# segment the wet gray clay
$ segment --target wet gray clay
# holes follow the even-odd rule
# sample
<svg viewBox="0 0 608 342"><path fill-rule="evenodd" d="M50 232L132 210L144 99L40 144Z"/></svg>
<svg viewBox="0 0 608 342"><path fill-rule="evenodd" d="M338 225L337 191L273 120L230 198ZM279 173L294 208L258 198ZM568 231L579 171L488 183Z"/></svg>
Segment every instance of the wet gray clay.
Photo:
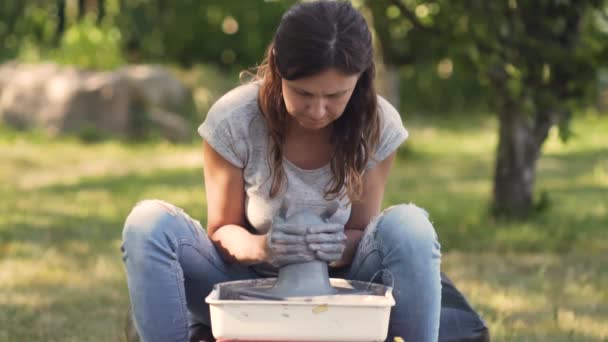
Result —
<svg viewBox="0 0 608 342"><path fill-rule="evenodd" d="M327 262L319 260L315 260L309 262L289 264L280 268L277 281L273 287L269 289L258 289L252 288L241 292L253 297L278 297L276 298L291 297L329 295L337 294L338 290L332 287L330 283ZM338 204L333 201L328 209L320 216L309 210L303 210L286 217L286 203L284 202L278 217L290 223L309 226L322 224L328 222L338 209Z"/></svg>
<svg viewBox="0 0 608 342"><path fill-rule="evenodd" d="M334 294L338 291L330 285L327 262L316 260L310 262L291 264L282 267L279 271L278 280L271 292L276 295L285 297L294 296L303 296L326 295ZM317 215L310 211L303 211L297 212L284 219L288 222L293 224L310 226L324 224L334 215L338 208L337 202L332 202L331 206L320 216ZM281 215L285 216L285 210L281 210Z"/></svg>

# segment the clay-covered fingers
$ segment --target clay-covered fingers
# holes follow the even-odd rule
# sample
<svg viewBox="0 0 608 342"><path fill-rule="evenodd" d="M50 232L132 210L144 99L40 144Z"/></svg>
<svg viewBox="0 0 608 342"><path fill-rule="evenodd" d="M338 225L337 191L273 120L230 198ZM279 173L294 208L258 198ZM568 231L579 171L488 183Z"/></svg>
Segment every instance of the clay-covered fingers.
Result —
<svg viewBox="0 0 608 342"><path fill-rule="evenodd" d="M308 248L316 252L319 251L325 253L341 253L345 250L345 245L342 243L320 243L318 244L314 243L308 245Z"/></svg>
<svg viewBox="0 0 608 342"><path fill-rule="evenodd" d="M321 260L330 263L338 261L342 258L342 252L338 253L327 253L320 251L316 251L315 254L317 260Z"/></svg>
<svg viewBox="0 0 608 342"><path fill-rule="evenodd" d="M280 219L275 219L273 222L266 238L268 250L270 251L270 262L278 267L288 264L316 260L315 252L309 249L306 240L307 229L305 226L286 223Z"/></svg>
<svg viewBox="0 0 608 342"><path fill-rule="evenodd" d="M346 236L342 231L337 233L329 234L330 233L308 234L305 238L306 242L310 245L310 244L321 243L342 243L346 240Z"/></svg>
<svg viewBox="0 0 608 342"><path fill-rule="evenodd" d="M309 248L314 251L316 258L327 262L332 262L340 260L345 249L345 243L320 243L318 244L309 244Z"/></svg>
<svg viewBox="0 0 608 342"><path fill-rule="evenodd" d="M310 261L317 260L318 258L316 254L309 252L298 254L289 254L278 256L273 263L275 266L280 267L286 265L297 263L309 262Z"/></svg>
<svg viewBox="0 0 608 342"><path fill-rule="evenodd" d="M310 252L310 249L305 245L283 244L275 244L272 246L272 250L273 254L278 255L289 255L302 254L306 254Z"/></svg>
<svg viewBox="0 0 608 342"><path fill-rule="evenodd" d="M344 231L344 226L340 224L330 223L323 223L325 224L321 224L307 227L307 232L305 232L309 234L330 233L328 234L342 232Z"/></svg>
<svg viewBox="0 0 608 342"><path fill-rule="evenodd" d="M286 244L272 244L270 247L270 253L271 253L269 262L275 266L280 267L288 264L305 262L310 261L317 259L316 252L309 249L306 245Z"/></svg>
<svg viewBox="0 0 608 342"><path fill-rule="evenodd" d="M306 241L309 245L317 243L342 243L346 240L346 236L344 233L344 226L338 224L334 224L326 223L328 224L317 225L308 227L306 237Z"/></svg>
<svg viewBox="0 0 608 342"><path fill-rule="evenodd" d="M308 227L308 232L306 235L306 241L309 247L315 254L318 260L322 260L328 262L332 262L340 260L345 249L346 236L344 232L344 227L339 224L333 224L327 223L325 224L312 226Z"/></svg>
<svg viewBox="0 0 608 342"><path fill-rule="evenodd" d="M298 235L285 233L282 231L278 231L272 233L269 237L271 244L283 244L287 245L291 244L298 245L305 245L306 241L306 235Z"/></svg>

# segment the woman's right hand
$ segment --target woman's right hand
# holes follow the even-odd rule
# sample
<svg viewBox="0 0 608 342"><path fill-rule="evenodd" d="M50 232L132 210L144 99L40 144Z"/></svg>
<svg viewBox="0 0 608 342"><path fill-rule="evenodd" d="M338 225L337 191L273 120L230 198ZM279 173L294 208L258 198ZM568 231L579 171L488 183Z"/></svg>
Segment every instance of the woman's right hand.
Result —
<svg viewBox="0 0 608 342"><path fill-rule="evenodd" d="M276 267L280 267L288 264L312 261L316 259L315 252L309 249L306 239L307 231L307 227L302 225L296 225L288 223L277 217L272 223L270 229L266 235L266 248L270 263Z"/></svg>

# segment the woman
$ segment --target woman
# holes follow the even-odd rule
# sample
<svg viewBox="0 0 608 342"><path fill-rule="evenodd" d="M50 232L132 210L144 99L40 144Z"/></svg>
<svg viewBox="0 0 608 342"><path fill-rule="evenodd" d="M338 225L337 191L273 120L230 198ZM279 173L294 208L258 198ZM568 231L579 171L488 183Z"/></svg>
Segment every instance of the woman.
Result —
<svg viewBox="0 0 608 342"><path fill-rule="evenodd" d="M267 51L265 62L259 69L257 80L232 90L213 105L199 131L203 139L204 174L208 213L206 236L199 223L171 204L156 200L143 201L134 208L125 223L123 249L133 313L137 328L145 341L196 340L199 333L210 326L209 311L204 299L216 283L276 275L277 265L316 259L328 261L332 277L369 281L380 269L393 276L396 305L391 312L388 341L397 335L408 341L438 341L441 305L440 248L435 231L425 211L411 204L398 205L380 212L384 190L398 147L409 137L397 111L384 99L376 95L373 85L374 69L371 34L363 17L348 2L318 1L296 5L285 14ZM334 201L340 205L330 225L293 231L273 220L282 204L287 198L290 210L312 210L320 213Z"/></svg>

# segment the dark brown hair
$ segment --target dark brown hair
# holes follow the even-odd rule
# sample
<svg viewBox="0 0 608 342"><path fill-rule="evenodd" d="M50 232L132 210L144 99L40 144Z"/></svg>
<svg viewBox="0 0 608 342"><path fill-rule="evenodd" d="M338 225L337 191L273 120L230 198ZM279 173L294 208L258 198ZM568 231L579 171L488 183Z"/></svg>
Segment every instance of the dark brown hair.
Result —
<svg viewBox="0 0 608 342"><path fill-rule="evenodd" d="M285 176L282 164L286 128L289 119L281 91L281 79L292 80L313 75L328 69L333 68L348 75L360 74L360 76L343 114L332 125L331 143L334 148L330 164L333 175L333 180L326 190L326 198L330 199L345 195L352 200L360 199L362 189L362 176L369 159L373 157L373 152L379 140L379 120L377 110L377 98L373 83L375 72L371 34L364 18L348 1L317 1L298 4L289 9L284 15L272 41L268 47L264 61L258 69L257 77L261 82L259 105L269 127L272 142L269 162L272 172L272 183L269 196L274 197L281 189Z"/></svg>

